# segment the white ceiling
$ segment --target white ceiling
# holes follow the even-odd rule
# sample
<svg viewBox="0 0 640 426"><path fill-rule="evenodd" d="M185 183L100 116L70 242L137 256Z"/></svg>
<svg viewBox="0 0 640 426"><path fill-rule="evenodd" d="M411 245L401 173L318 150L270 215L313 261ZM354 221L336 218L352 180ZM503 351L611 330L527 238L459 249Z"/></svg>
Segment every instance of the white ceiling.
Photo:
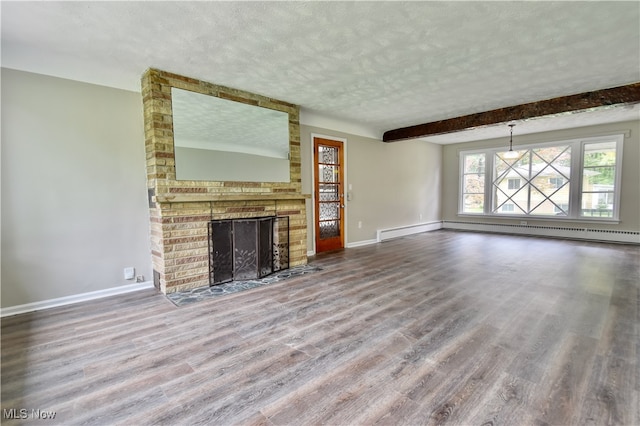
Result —
<svg viewBox="0 0 640 426"><path fill-rule="evenodd" d="M2 22L1 66L130 90L140 91L140 77L149 66L299 104L306 116L315 114L358 125L379 137L387 130L450 118L530 102L628 84L640 81L640 2L482 2L244 2L183 1L179 2L0 2ZM536 132L606 122L640 119L639 108L626 107L519 122L514 133ZM439 144L505 136L509 132L505 125L425 138Z"/></svg>

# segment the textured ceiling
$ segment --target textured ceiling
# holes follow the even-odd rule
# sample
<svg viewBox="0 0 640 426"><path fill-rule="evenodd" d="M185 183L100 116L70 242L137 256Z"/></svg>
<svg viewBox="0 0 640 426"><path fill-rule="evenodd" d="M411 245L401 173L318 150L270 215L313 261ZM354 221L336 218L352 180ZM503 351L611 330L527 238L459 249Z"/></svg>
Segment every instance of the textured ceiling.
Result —
<svg viewBox="0 0 640 426"><path fill-rule="evenodd" d="M307 114L317 114L360 125L380 136L387 130L561 96L640 82L640 2L202 2L0 2L2 18L2 66L131 90L140 91L140 77L149 66L299 104ZM603 120L638 119L638 110L622 108ZM560 116L542 126L546 130L566 126L567 116ZM495 134L485 129L484 138L507 133L500 127ZM445 144L454 141L440 135L432 140ZM464 136L465 140L477 139L477 133Z"/></svg>

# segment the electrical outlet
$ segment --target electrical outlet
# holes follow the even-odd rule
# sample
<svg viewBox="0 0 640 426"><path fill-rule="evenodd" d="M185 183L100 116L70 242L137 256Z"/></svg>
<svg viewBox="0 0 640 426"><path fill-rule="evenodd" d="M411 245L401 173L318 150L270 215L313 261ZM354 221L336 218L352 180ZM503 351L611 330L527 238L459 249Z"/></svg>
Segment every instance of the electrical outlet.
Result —
<svg viewBox="0 0 640 426"><path fill-rule="evenodd" d="M358 221L358 228L361 229L362 227L362 221Z"/></svg>
<svg viewBox="0 0 640 426"><path fill-rule="evenodd" d="M137 283L141 283L144 282L144 276L142 275L137 275L136 277L136 281Z"/></svg>
<svg viewBox="0 0 640 426"><path fill-rule="evenodd" d="M134 279L135 275L135 268L133 267L126 267L128 268L124 268L124 279L129 280L130 280Z"/></svg>

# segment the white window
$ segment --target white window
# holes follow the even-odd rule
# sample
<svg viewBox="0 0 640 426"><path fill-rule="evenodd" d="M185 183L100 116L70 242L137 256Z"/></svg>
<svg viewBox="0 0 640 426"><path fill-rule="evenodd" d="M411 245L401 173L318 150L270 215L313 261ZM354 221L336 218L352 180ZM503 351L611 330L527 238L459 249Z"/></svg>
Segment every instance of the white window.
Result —
<svg viewBox="0 0 640 426"><path fill-rule="evenodd" d="M562 215L566 216L568 211L569 205L567 204L561 204L559 205L554 207L554 213L559 214L557 215Z"/></svg>
<svg viewBox="0 0 640 426"><path fill-rule="evenodd" d="M618 220L620 165L623 135L539 144L519 147L514 158L505 155L507 151L503 148L461 153L461 174L462 186L459 213L464 214L477 214L503 216L521 216L580 219Z"/></svg>
<svg viewBox="0 0 640 426"><path fill-rule="evenodd" d="M485 187L485 153L469 153L462 156L462 179L463 185L462 190L460 210L465 213L480 214L484 213Z"/></svg>
<svg viewBox="0 0 640 426"><path fill-rule="evenodd" d="M526 215L549 216L553 215L556 207L569 202L569 186L571 167L571 145L553 145L555 146L536 147L518 151L518 158L504 158L505 152L494 152L494 176L492 190L493 209L492 213L505 213L501 206L508 203L515 205L513 212ZM566 183L566 189L561 191L562 184L559 188L549 183L552 179L556 182L562 181ZM514 176L525 184L513 188L510 183Z"/></svg>
<svg viewBox="0 0 640 426"><path fill-rule="evenodd" d="M515 211L515 207L514 204L507 203L503 205L502 204L501 211L504 212L513 212Z"/></svg>
<svg viewBox="0 0 640 426"><path fill-rule="evenodd" d="M617 169L616 164L618 163L616 149L618 145L614 142L593 142L595 143L584 143L582 170L582 187L580 216L585 217L614 217L614 209L617 196L616 174Z"/></svg>

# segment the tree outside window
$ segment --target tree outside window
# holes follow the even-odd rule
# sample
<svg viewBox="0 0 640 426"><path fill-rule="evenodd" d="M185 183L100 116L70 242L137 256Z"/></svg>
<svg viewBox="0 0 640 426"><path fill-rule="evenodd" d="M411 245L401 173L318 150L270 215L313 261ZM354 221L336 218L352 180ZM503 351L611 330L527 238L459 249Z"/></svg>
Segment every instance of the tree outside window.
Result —
<svg viewBox="0 0 640 426"><path fill-rule="evenodd" d="M584 217L613 217L613 212L615 200L616 180L616 142L602 142L600 143L589 143L585 144L583 160L583 173L580 215Z"/></svg>
<svg viewBox="0 0 640 426"><path fill-rule="evenodd" d="M476 153L474 154L467 154L462 157L463 166L462 181L462 205L461 210L465 213L484 213L485 187L485 153Z"/></svg>

